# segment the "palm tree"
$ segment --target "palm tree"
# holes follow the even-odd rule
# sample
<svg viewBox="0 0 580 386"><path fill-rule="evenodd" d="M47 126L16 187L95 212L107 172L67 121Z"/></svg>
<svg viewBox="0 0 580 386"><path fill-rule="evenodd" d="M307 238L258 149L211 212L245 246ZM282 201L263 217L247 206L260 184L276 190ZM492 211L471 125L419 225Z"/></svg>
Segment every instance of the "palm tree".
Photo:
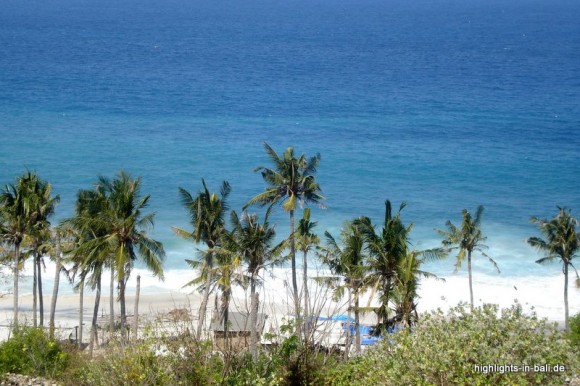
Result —
<svg viewBox="0 0 580 386"><path fill-rule="evenodd" d="M140 259L155 276L163 280L163 272L162 263L165 257L165 253L162 244L148 236L147 230L153 227L154 221L154 213L143 214L143 210L147 207L150 195L142 197L140 192L141 178L133 179L122 170L112 181L104 177L99 177L95 190L105 197L104 207L99 209L97 214L91 218L86 220L85 228L103 230L105 234L99 235L85 245L85 249L97 252L103 259L105 255L114 257L110 265L113 279L115 271L118 285L121 318L121 326L124 335L126 324L125 289L135 261Z"/></svg>
<svg viewBox="0 0 580 386"><path fill-rule="evenodd" d="M349 301L349 315L348 320L350 323L350 310L354 309L355 329L355 351L360 354L361 348L360 321L360 312L359 299L360 295L369 284L369 266L367 265L368 257L365 250L365 241L362 233L355 220L345 223L341 231L340 245L328 231L325 232L329 254L325 257L325 261L330 267L333 274L344 277L345 284L354 299L354 307ZM347 358L351 340L347 338L347 343L345 353ZM350 335L350 327L346 330Z"/></svg>
<svg viewBox="0 0 580 386"><path fill-rule="evenodd" d="M77 199L74 217L63 222L63 229L74 236L74 245L68 252L68 257L74 264L72 271L79 274L82 283L75 287L82 291L87 283L91 289L96 291L91 327L90 346L90 354L92 355L93 346L97 336L97 322L101 293L102 274L105 268L109 267L114 272L112 259L113 253L111 245L102 241L110 232L109 223L101 219L108 208L107 197L103 189L98 186L93 190L80 190L77 195ZM115 299L111 295L111 308ZM111 324L111 334L114 328Z"/></svg>
<svg viewBox="0 0 580 386"><path fill-rule="evenodd" d="M235 211L231 212L231 222L233 226L232 232L224 233L224 244L221 253L231 254L234 260L238 260L246 264L246 270L250 286L250 351L254 360L257 360L257 345L258 341L257 326L257 321L259 306L259 297L257 291L257 287L260 283L260 274L261 270L280 262L280 253L285 245L284 241L277 245L273 245L275 237L275 229L268 223L269 211L265 215L264 221L260 223L257 215L243 212L241 220Z"/></svg>
<svg viewBox="0 0 580 386"><path fill-rule="evenodd" d="M303 276L304 298L304 318L307 319L309 315L309 303L308 280L308 260L307 262L308 253L311 249L316 247L320 241L318 236L312 232L317 223L310 221L310 208L305 208L303 212L303 218L299 220L298 226L296 232L296 239L297 249L303 253ZM308 331L305 330L305 336L308 336Z"/></svg>
<svg viewBox="0 0 580 386"><path fill-rule="evenodd" d="M54 209L54 205L58 202L58 196L50 199L50 184L43 181L33 172L28 171L17 179L16 185L7 184L0 195L0 209L3 213L5 224L2 231L2 237L5 242L12 245L14 249L13 257L14 289L13 293L14 297L14 325L18 325L19 273L23 263L21 251L21 244L26 236L39 236L41 231L45 230L49 224L47 219ZM35 259L34 267L37 272L37 263Z"/></svg>
<svg viewBox="0 0 580 386"><path fill-rule="evenodd" d="M565 278L564 285L565 325L567 331L569 327L568 283L568 273L570 267L575 271L577 279L577 284L580 284L580 278L577 271L572 262L580 250L580 232L575 231L579 221L571 215L571 210L558 207L558 214L550 220L533 217L529 220L533 223L537 224L540 231L546 238L531 237L526 241L538 250L547 254L546 256L536 261L536 263L543 264L559 259L562 264L562 270Z"/></svg>
<svg viewBox="0 0 580 386"><path fill-rule="evenodd" d="M241 284L243 280L239 272L241 262L238 255L227 252L224 248L202 251L202 256L211 252L214 263L212 267L206 265L203 257L199 260L191 260L187 259L186 261L193 269L202 271L200 275L183 286L209 286L211 293L215 287L221 294L221 306L218 311L218 320L223 323L224 329L225 345L226 351L228 347L229 305L231 299L232 289L234 284ZM208 276L213 281L207 282Z"/></svg>
<svg viewBox="0 0 580 386"><path fill-rule="evenodd" d="M255 196L246 203L244 209L251 205L273 205L277 203L282 203L282 208L290 215L290 236L289 234L293 298L296 316L300 314L300 303L297 284L296 271L294 212L298 203L302 205L312 203L324 207L321 202L324 198L321 194L320 185L315 181L315 176L320 160L320 153L308 159L304 154L296 158L292 147L287 148L281 157L265 142L264 148L274 167L272 169L262 166L257 167L254 171L260 171L267 186L265 191Z"/></svg>
<svg viewBox="0 0 580 386"><path fill-rule="evenodd" d="M130 276L135 261L139 258L155 276L163 280L163 269L162 264L165 257L165 252L161 243L149 237L147 233L148 229L154 226L154 212L145 215L141 212L147 207L151 195L140 196L141 178L133 179L126 173L121 171L113 181L100 177L100 183L102 183L107 193L108 209L105 214L107 219L110 223L109 234L100 239L112 246L115 258L119 295L122 331L125 331L126 321L125 292L126 284Z"/></svg>
<svg viewBox="0 0 580 386"><path fill-rule="evenodd" d="M379 319L379 323L385 329L389 323L389 304L391 297L397 278L397 272L400 262L407 256L409 240L408 237L413 225L405 226L402 221L400 214L406 205L404 202L400 205L399 211L393 216L390 200L385 200L385 211L384 224L380 233L377 233L369 217L362 217L354 222L360 230L366 243L366 247L369 254L369 264L371 268L370 279L379 289L379 296L380 304L376 311Z"/></svg>
<svg viewBox="0 0 580 386"><path fill-rule="evenodd" d="M460 229L448 220L446 223L447 230L437 230L438 234L444 237L442 244L448 253L455 249L459 250L455 265L455 271L456 273L459 269L467 256L467 265L469 280L470 299L471 309L474 305L473 296L472 271L472 255L475 250L484 255L499 273L500 271L496 262L484 252L488 247L482 243L487 239L483 234L481 230L481 223L484 207L480 205L477 209L474 219L471 215L465 208L462 212L463 218Z"/></svg>
<svg viewBox="0 0 580 386"><path fill-rule="evenodd" d="M41 326L43 326L44 309L42 279L42 257L51 249L50 242L51 234L49 218L54 214L56 206L60 200L60 196L51 197L52 188L51 184L40 179L37 175L29 173L26 185L27 191L29 216L28 233L31 240L34 270L33 281L33 302L34 324L36 327L37 298L40 317L39 320Z"/></svg>
<svg viewBox="0 0 580 386"><path fill-rule="evenodd" d="M225 228L225 214L228 210L227 199L231 191L231 187L227 181L222 182L219 196L215 193L211 193L208 189L204 180L202 179L203 189L194 197L186 190L180 187L179 190L182 204L188 211L190 215L190 222L192 226L192 231L187 231L173 226L174 232L182 238L191 240L196 243L203 242L208 246L208 252L203 254L204 264L199 266L204 274L203 277L206 283L202 285L203 293L203 298L200 307L197 334L197 339L200 339L204 324L210 293L211 284L213 281L213 254L212 250L218 247Z"/></svg>
<svg viewBox="0 0 580 386"><path fill-rule="evenodd" d="M421 266L425 261L442 259L445 255L444 251L440 249L431 249L433 250L419 251L414 250L408 252L406 256L400 261L397 271L397 278L393 293L393 298L395 305L396 319L408 327L418 320L417 307L416 300L418 297L419 278L432 278L444 281L444 279L440 279L434 274L421 270Z"/></svg>

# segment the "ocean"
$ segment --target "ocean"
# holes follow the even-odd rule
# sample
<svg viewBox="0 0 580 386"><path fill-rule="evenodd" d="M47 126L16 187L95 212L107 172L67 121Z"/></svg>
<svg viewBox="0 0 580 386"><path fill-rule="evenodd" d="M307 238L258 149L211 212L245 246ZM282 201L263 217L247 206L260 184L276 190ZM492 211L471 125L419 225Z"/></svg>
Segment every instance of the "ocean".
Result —
<svg viewBox="0 0 580 386"><path fill-rule="evenodd" d="M459 224L462 210L484 205L483 231L487 236L488 253L499 263L500 275L480 256L474 256L475 299L509 305L515 298L536 308L541 317L563 318L561 265L540 266L533 262L541 256L524 242L538 233L529 217L552 217L560 206L570 207L578 218L580 208L580 2L567 0L461 1L448 0L244 1L225 0L113 1L83 0L26 1L6 0L0 8L0 184L11 183L28 168L47 178L61 198L55 222L72 215L76 191L90 187L99 175L112 176L121 169L143 178L143 193L151 195L150 210L156 212L153 236L163 242L168 253L165 268L168 279L163 283L148 279L149 289L178 289L193 277L183 259L195 257L195 246L174 236L171 226L187 227L188 215L179 203L178 186L197 192L204 177L213 190L225 179L232 184L231 207L239 211L245 202L265 187L255 167L269 164L262 145L265 141L281 153L291 145L298 154L322 154L318 177L328 208L311 210L320 236L327 230L337 236L343 222L365 214L381 225L386 198L396 207L405 200L404 221L415 224L410 238L417 249L436 247L441 241L434 229L442 229L447 219ZM465 269L453 274L454 258L426 265L428 270L448 279L445 283L424 283L420 303L424 310L469 298ZM288 216L279 207L272 218L281 239L289 233ZM571 313L580 312L580 290L570 287Z"/></svg>

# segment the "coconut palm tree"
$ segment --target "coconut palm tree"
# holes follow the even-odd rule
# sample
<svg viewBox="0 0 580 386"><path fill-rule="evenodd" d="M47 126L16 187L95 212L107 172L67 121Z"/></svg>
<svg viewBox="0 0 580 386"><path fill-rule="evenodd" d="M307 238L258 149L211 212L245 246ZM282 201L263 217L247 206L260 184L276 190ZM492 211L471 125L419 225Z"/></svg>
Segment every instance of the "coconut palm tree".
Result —
<svg viewBox="0 0 580 386"><path fill-rule="evenodd" d="M243 277L240 272L241 262L239 256L234 253L230 253L225 249L220 247L212 250L200 251L202 255L202 259L194 260L186 259L186 262L195 270L201 270L200 275L183 286L209 286L212 293L215 287L221 295L221 305L218 311L218 320L224 324L225 348L228 349L229 304L231 299L232 290L234 285L243 283ZM203 255L211 252L213 261L212 267L207 266ZM208 276L213 281L207 282Z"/></svg>
<svg viewBox="0 0 580 386"><path fill-rule="evenodd" d="M202 276L206 283L201 286L203 293L202 301L200 307L197 334L197 339L200 339L205 320L210 293L214 265L213 258L213 249L218 247L225 228L225 215L228 209L227 199L231 191L231 187L227 181L222 182L219 195L209 191L203 178L202 183L203 189L197 193L195 197L186 190L180 187L179 189L182 205L188 210L190 217L191 231L173 227L174 232L181 237L192 241L196 243L202 242L206 244L208 248L208 252L202 255L204 260L202 265L197 265L203 272Z"/></svg>
<svg viewBox="0 0 580 386"><path fill-rule="evenodd" d="M319 245L320 241L319 237L312 232L318 223L310 221L310 208L305 208L303 212L303 217L299 221L296 231L296 249L303 253L303 277L304 299L304 318L307 319L310 313L309 308L308 275L308 253ZM305 336L308 336L308 331L305 329Z"/></svg>
<svg viewBox="0 0 580 386"><path fill-rule="evenodd" d="M536 261L536 263L543 264L559 259L562 264L562 269L564 276L564 287L565 327L567 331L569 327L568 283L568 274L571 267L576 274L577 282L580 286L580 278L577 271L572 262L580 250L580 232L575 231L579 221L571 215L571 211L564 208L558 207L558 214L550 220L533 217L529 220L537 226L545 238L535 237L530 237L527 241L530 245L547 255Z"/></svg>
<svg viewBox="0 0 580 386"><path fill-rule="evenodd" d="M109 233L100 239L112 246L115 258L115 269L117 273L122 330L125 331L126 322L125 289L135 261L139 259L157 277L163 281L163 269L162 264L165 257L165 253L162 243L150 238L146 231L154 226L154 213L143 214L143 210L147 207L151 195L141 196L140 190L141 184L141 178L133 179L126 172L122 171L111 181L105 178L99 178L107 194L108 210L104 213L106 221L110 222Z"/></svg>
<svg viewBox="0 0 580 386"><path fill-rule="evenodd" d="M31 251L33 258L34 275L33 276L33 304L34 324L36 327L37 319L36 315L38 302L39 318L40 326L43 326L44 310L42 279L42 267L43 263L42 258L51 248L50 242L51 236L51 232L49 218L54 214L56 206L60 200L59 195L51 197L52 188L51 184L41 179L33 173L29 173L26 179L26 185L28 200L29 219L28 230L28 236L31 241Z"/></svg>
<svg viewBox="0 0 580 386"><path fill-rule="evenodd" d="M303 154L297 158L294 154L294 150L291 146L280 156L268 144L264 143L265 150L274 168L262 166L257 167L254 171L260 171L267 186L265 191L255 196L246 203L243 209L255 204L263 206L281 203L283 209L290 214L290 233L289 238L293 297L296 315L300 315L300 302L298 291L296 272L295 233L294 213L298 204L302 205L312 203L324 207L321 202L323 198L319 184L315 181L315 176L320 160L320 154L309 158Z"/></svg>
<svg viewBox="0 0 580 386"><path fill-rule="evenodd" d="M74 245L67 252L67 259L73 263L72 272L79 273L80 281L75 288L83 292L86 283L91 289L96 291L91 327L90 348L91 356L94 343L97 338L97 321L101 295L102 275L105 268L110 268L114 272L112 257L114 252L110 244L102 242L111 232L108 221L103 221L103 215L108 209L107 195L98 185L94 190L80 190L77 194L77 200L75 210L75 217L65 220L62 227L63 231L71 235L74 240ZM111 296L111 309L115 298ZM111 324L111 334L114 328Z"/></svg>
<svg viewBox="0 0 580 386"><path fill-rule="evenodd" d="M484 252L488 247L483 244L487 238L483 234L481 230L481 223L484 207L480 205L476 210L475 218L464 208L462 212L463 219L460 227L455 226L449 219L446 223L447 230L437 230L437 233L443 237L442 245L448 253L453 250L458 250L455 266L456 273L459 269L467 256L467 265L469 281L470 300L471 308L474 306L473 295L472 270L472 255L475 250L490 261L499 274L500 270L496 262Z"/></svg>
<svg viewBox="0 0 580 386"><path fill-rule="evenodd" d="M257 360L257 345L258 341L257 326L257 321L259 306L259 298L256 287L261 283L260 274L262 270L281 261L280 256L285 243L274 245L275 231L268 222L269 210L265 216L264 220L261 224L257 215L244 212L241 219L234 210L231 214L232 231L224 234L224 241L221 254L231 254L233 260L238 260L245 263L247 276L250 288L250 351L254 360Z"/></svg>
<svg viewBox="0 0 580 386"><path fill-rule="evenodd" d="M396 282L393 292L393 301L395 305L396 319L408 327L418 320L417 308L418 290L420 278L432 278L444 281L431 273L421 270L421 266L424 262L434 260L440 260L446 256L444 251L440 249L430 249L432 250L420 251L414 250L408 252L406 256L400 261L397 270Z"/></svg>
<svg viewBox="0 0 580 386"><path fill-rule="evenodd" d="M341 231L340 243L326 230L325 235L329 254L324 257L324 261L328 264L333 274L343 276L346 287L352 295L349 299L354 298L354 307L349 301L349 314L348 319L350 323L350 310L354 310L355 332L355 351L360 354L361 348L360 321L360 312L359 299L360 295L369 284L369 271L370 267L367 265L368 257L365 248L365 241L362 233L355 220L353 220L345 223ZM347 339L345 354L348 358L348 353L350 345L350 339ZM350 335L350 327L346 330Z"/></svg>
<svg viewBox="0 0 580 386"><path fill-rule="evenodd" d="M362 217L354 222L360 230L366 243L366 247L369 254L369 258L368 263L371 268L370 279L378 288L380 305L376 310L379 319L379 323L385 329L389 323L389 304L391 297L397 278L397 272L400 262L404 259L408 252L409 239L408 237L413 225L405 226L402 221L400 213L406 205L403 201L397 213L393 214L392 207L390 201L386 199L385 204L385 209L384 224L380 232L377 232L369 217Z"/></svg>
<svg viewBox="0 0 580 386"><path fill-rule="evenodd" d="M50 184L43 181L33 172L28 171L18 178L15 185L7 184L0 195L0 209L3 213L5 223L2 232L2 240L14 247L13 260L14 288L13 292L14 300L14 325L18 325L19 274L23 264L23 257L21 253L21 245L25 237L36 237L49 226L47 219L52 213L59 197L50 198ZM35 274L37 271L37 262L34 262Z"/></svg>

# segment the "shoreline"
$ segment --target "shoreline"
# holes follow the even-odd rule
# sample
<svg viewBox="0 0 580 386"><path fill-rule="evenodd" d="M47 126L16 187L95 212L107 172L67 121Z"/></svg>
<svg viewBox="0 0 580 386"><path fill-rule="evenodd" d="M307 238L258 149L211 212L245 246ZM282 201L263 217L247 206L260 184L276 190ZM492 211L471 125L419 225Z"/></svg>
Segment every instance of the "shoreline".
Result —
<svg viewBox="0 0 580 386"><path fill-rule="evenodd" d="M516 302L521 305L524 313L529 314L534 311L538 317L563 325L563 275L560 279L554 278L546 283L528 280L514 282L512 278L487 277L480 274L474 274L474 293L475 307L487 303L498 304L500 309L511 307ZM140 325L157 320L170 317L171 310L182 314L185 309L188 320L197 326L198 312L201 301L201 294L190 289L172 289L142 286L138 308ZM446 278L445 282L432 279L422 279L419 291L418 308L419 314L440 309L445 312L459 303L468 301L469 294L466 275L455 275ZM280 275L289 274L288 270L278 269L276 274L266 281L260 292L260 303L261 311L269 315L269 328L277 329L287 315L292 313L291 301L285 287L289 280ZM65 334L60 337L66 339L79 323L79 293L67 292L66 288L62 288L56 304L55 326ZM346 297L338 301L331 300L332 295L328 288L310 285L312 303L321 316L327 316L347 313ZM13 298L10 293L0 298L0 341L7 339L13 311ZM32 293L23 293L19 298L20 320L32 325ZM95 297L93 291L86 291L84 295L83 308L83 324L86 332L91 324ZM235 288L230 306L231 311L247 312L249 306L246 294L242 288ZM99 309L99 325L107 325L109 318L109 288L103 286ZM126 299L127 316L131 320L134 309L135 287L128 285ZM572 285L569 289L570 307L570 316L580 311L580 299L571 291L579 291ZM51 294L44 297L44 325L48 327L52 289L48 284L44 289ZM214 310L215 294L212 294L209 301L206 322L207 328ZM373 324L377 321L374 313L370 312L364 315L361 322L365 324ZM548 296L552 296L551 302L544 304L537 301L536 294L543 291ZM369 292L361 297L361 305L366 306L369 302ZM115 317L120 314L118 302L115 302ZM84 332L85 341L89 334Z"/></svg>

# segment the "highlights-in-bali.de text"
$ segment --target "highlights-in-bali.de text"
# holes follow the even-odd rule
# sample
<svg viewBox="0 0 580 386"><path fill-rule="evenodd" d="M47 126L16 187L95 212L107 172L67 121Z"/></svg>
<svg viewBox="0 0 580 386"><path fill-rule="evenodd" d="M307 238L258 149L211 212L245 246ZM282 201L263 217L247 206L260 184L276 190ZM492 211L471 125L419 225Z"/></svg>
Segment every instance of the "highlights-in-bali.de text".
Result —
<svg viewBox="0 0 580 386"><path fill-rule="evenodd" d="M494 364L490 364L482 365L476 364L474 366L474 370L481 373L485 374L490 373L499 373L501 374L513 372L543 372L547 373L554 372L558 372L558 373L566 371L566 365L557 364L553 365L547 364L526 365L526 364L521 365L505 364L500 365Z"/></svg>

